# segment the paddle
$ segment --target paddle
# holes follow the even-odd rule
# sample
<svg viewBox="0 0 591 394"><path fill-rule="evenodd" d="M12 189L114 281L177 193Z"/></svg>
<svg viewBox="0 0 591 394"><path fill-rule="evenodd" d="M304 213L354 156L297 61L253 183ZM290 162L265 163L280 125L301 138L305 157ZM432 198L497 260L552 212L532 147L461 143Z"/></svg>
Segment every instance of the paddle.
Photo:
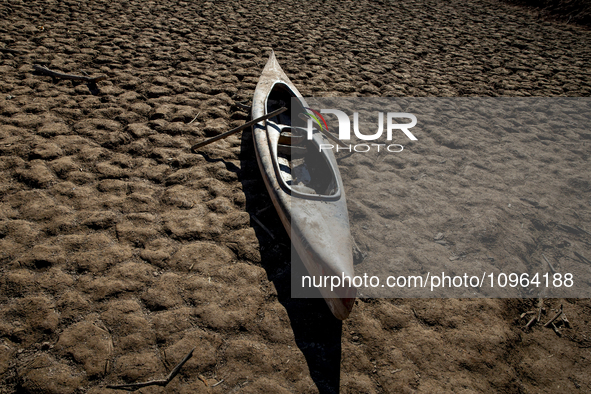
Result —
<svg viewBox="0 0 591 394"><path fill-rule="evenodd" d="M320 127L320 132L333 141L342 147L346 147L345 148L349 147L349 146L345 144L322 126L321 124ZM300 119L305 120L307 120L311 118L311 116L307 114L301 113L299 115Z"/></svg>
<svg viewBox="0 0 591 394"><path fill-rule="evenodd" d="M191 151L195 151L197 149L221 139L225 138L238 132L263 120L269 119L288 110L285 106L281 108L267 114L252 120L225 133L219 135L211 138L207 140L196 144L191 147Z"/></svg>

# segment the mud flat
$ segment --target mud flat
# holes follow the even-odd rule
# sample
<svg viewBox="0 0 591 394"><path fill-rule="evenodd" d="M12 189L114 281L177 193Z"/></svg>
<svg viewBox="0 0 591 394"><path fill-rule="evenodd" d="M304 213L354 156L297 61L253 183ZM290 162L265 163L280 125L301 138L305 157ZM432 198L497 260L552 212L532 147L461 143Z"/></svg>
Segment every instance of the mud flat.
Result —
<svg viewBox="0 0 591 394"><path fill-rule="evenodd" d="M287 74L305 96L492 96L589 97L591 90L591 32L573 25L541 21L526 10L494 1L333 1L304 3L294 10L287 2L79 1L31 2L8 0L0 8L0 393L107 393L106 385L161 379L195 346L196 351L169 386L141 388L140 393L219 393L556 392L590 392L591 302L587 299L546 299L539 323L524 331L529 316L520 320L520 314L537 310L537 300L505 299L359 299L347 321L335 322L321 299L290 299L290 242L272 208L257 167L249 133L238 134L192 155L190 145L243 123L248 115L234 104L249 101L271 48ZM355 156L341 159L343 175L357 186L347 191L351 216L395 220L391 236L399 238L399 256L416 262L448 256L465 265L487 256L541 262L542 254L558 267L573 259L590 259L591 223L590 133L560 135L500 132L496 136L427 134L401 154L377 163ZM395 172L399 182L394 213L381 205L372 188L385 172ZM34 63L62 73L108 77L94 86L78 81L56 79L34 72ZM557 331L543 326L562 305L569 322L557 321ZM373 232L359 227L353 230L362 249ZM253 216L275 235L272 239ZM262 21L282 21L263 28ZM416 242L404 243L406 233Z"/></svg>

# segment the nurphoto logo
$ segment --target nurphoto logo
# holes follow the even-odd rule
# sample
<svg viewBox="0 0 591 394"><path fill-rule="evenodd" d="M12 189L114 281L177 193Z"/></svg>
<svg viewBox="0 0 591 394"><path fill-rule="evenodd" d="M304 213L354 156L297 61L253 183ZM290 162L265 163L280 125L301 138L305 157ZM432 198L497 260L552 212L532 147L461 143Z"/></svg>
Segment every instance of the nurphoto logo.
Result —
<svg viewBox="0 0 591 394"><path fill-rule="evenodd" d="M338 139L342 141L346 141L351 139L351 122L349 116L343 111L336 109L322 109L319 111L309 108L305 108L309 111L307 118L307 137L310 141L313 137L314 123L322 130L323 129L329 132L327 123L322 114L331 114L336 116L338 121ZM392 141L394 130L401 130L412 142L418 139L408 130L417 124L417 119L415 115L408 113L388 112L386 115L386 141ZM337 152L342 150L360 152L369 152L374 146L379 151L384 146L388 152L401 152L404 148L401 144L370 143L343 146L328 144L320 144L319 149L331 149L336 148ZM377 132L370 134L365 134L360 131L359 122L359 112L353 112L353 132L358 139L365 141L376 141L382 136L384 129L384 112L378 112L378 124ZM394 123L394 119L410 119L411 123Z"/></svg>

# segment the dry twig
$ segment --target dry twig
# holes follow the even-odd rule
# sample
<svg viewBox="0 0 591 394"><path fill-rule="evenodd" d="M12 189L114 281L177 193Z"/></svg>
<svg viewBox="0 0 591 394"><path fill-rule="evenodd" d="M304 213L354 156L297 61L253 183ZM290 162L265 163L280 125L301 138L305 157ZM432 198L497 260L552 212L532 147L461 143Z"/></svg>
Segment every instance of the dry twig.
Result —
<svg viewBox="0 0 591 394"><path fill-rule="evenodd" d="M56 78L82 81L94 84L99 81L105 80L108 78L105 76L92 77L67 74L63 73L54 71L40 65L33 65L33 68L37 71L41 73L53 77L51 78Z"/></svg>
<svg viewBox="0 0 591 394"><path fill-rule="evenodd" d="M525 316L537 313L534 311L527 311L529 312L525 312L520 315L520 319L523 319Z"/></svg>
<svg viewBox="0 0 591 394"><path fill-rule="evenodd" d="M192 124L197 119L201 112L200 112L187 124Z"/></svg>
<svg viewBox="0 0 591 394"><path fill-rule="evenodd" d="M547 263L549 267L552 272L552 273L556 273L555 269L554 268L547 258L546 258L544 254L542 252L542 256Z"/></svg>
<svg viewBox="0 0 591 394"><path fill-rule="evenodd" d="M589 264L591 264L591 261L590 261L586 258L580 254L575 251L574 250L574 254L583 262Z"/></svg>
<svg viewBox="0 0 591 394"><path fill-rule="evenodd" d="M106 388L133 391L143 387L155 385L164 387L177 375L182 367L192 356L193 352L195 349L194 347L185 357L170 373L166 379L156 380L152 380L147 382L135 383L116 385L107 385Z"/></svg>
<svg viewBox="0 0 591 394"><path fill-rule="evenodd" d="M530 328L535 321L537 321L537 320L536 316L533 316L529 321L524 328Z"/></svg>
<svg viewBox="0 0 591 394"><path fill-rule="evenodd" d="M566 316L564 312L563 311L561 318L564 323L564 324L566 328L570 328L571 326L569 321Z"/></svg>
<svg viewBox="0 0 591 394"><path fill-rule="evenodd" d="M560 317L560 316L563 312L563 305L561 304L560 308L557 314L549 321L544 325L544 327L548 327L553 324L553 323L556 319Z"/></svg>
<svg viewBox="0 0 591 394"><path fill-rule="evenodd" d="M538 301L538 307L537 322L540 322L541 318L542 310L543 310L544 302L542 298L539 298Z"/></svg>
<svg viewBox="0 0 591 394"><path fill-rule="evenodd" d="M562 336L562 335L554 323L552 322L551 326L556 334L560 337Z"/></svg>
<svg viewBox="0 0 591 394"><path fill-rule="evenodd" d="M250 111L251 110L251 106L238 102L234 102L235 106L241 109L246 111Z"/></svg>
<svg viewBox="0 0 591 394"><path fill-rule="evenodd" d="M275 237L271 231L265 226L263 224L260 220L255 217L257 216L252 215L251 217L263 230L269 234L272 239L275 239Z"/></svg>
<svg viewBox="0 0 591 394"><path fill-rule="evenodd" d="M532 327L535 323L539 323L541 318L542 310L543 310L544 302L542 298L539 298L537 307L538 307L537 315L532 316L531 318L528 322L523 328L524 329L528 329ZM529 311L522 314L521 313L520 319L521 319L528 315L535 314L536 314L536 311Z"/></svg>

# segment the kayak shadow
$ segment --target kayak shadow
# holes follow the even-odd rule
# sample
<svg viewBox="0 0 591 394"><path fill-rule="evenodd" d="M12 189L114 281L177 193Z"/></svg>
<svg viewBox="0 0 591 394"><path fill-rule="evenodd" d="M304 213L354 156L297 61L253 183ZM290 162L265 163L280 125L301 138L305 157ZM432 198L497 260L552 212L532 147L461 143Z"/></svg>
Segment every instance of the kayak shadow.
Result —
<svg viewBox="0 0 591 394"><path fill-rule="evenodd" d="M258 167L250 129L242 134L241 145L239 179L242 183L245 196L245 209L250 214L251 222L260 245L261 265L265 270L268 279L274 283L278 299L288 314L296 343L306 359L311 376L320 393L331 394L339 392L340 378L342 322L334 317L322 298L291 298L292 270L296 278L306 271L302 262L297 258L292 259L290 238L281 222L266 188Z"/></svg>

